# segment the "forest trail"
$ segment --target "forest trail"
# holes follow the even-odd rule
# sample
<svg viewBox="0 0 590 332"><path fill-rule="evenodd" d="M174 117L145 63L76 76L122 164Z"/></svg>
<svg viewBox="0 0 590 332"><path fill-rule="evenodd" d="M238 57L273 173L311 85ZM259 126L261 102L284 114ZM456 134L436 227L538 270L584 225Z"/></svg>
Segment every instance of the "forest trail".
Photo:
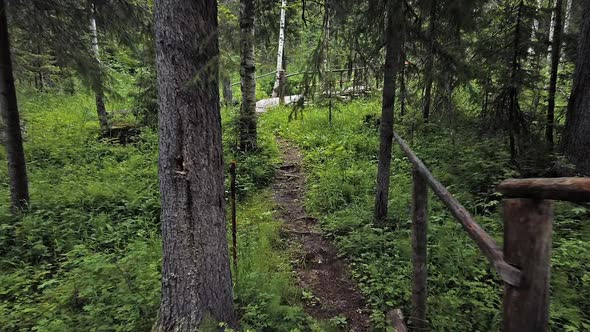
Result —
<svg viewBox="0 0 590 332"><path fill-rule="evenodd" d="M297 262L295 268L298 285L306 291L311 292L313 296L306 297L306 312L316 319L327 320L338 316L345 317L348 331L369 331L369 314L365 308L365 301L352 280L346 264L338 258L336 249L329 241L322 237L316 220L307 214L304 206L305 184L305 177L302 171L302 158L298 149L288 141L279 138L278 142L282 153L283 163L277 173L276 179L273 185L274 200L278 207L278 214L284 224L282 231L285 233L292 245L299 247L301 255L297 255Z"/></svg>

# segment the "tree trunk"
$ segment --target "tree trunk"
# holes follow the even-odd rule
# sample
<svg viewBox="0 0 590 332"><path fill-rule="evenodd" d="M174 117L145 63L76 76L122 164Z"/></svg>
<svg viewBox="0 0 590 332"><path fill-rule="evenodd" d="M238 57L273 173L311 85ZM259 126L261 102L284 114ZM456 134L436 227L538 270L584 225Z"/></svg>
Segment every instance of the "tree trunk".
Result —
<svg viewBox="0 0 590 332"><path fill-rule="evenodd" d="M230 79L226 76L222 77L223 91L224 102L226 106L232 106L233 104L233 93Z"/></svg>
<svg viewBox="0 0 590 332"><path fill-rule="evenodd" d="M563 31L566 35L567 34L569 33L570 25L572 14L572 8L573 0L567 0L566 4L566 8L564 24Z"/></svg>
<svg viewBox="0 0 590 332"><path fill-rule="evenodd" d="M562 144L562 148L565 155L568 160L576 165L577 170L584 175L590 175L590 55L590 14L590 1L585 1L583 17L579 40L578 52L572 90L568 106L566 118L565 129Z"/></svg>
<svg viewBox="0 0 590 332"><path fill-rule="evenodd" d="M407 91L406 86L406 58L405 53L402 55L399 81L400 79L400 114L402 117L405 116L406 108L406 95ZM401 46L404 47L404 45Z"/></svg>
<svg viewBox="0 0 590 332"><path fill-rule="evenodd" d="M285 30L286 3L286 0L281 1L280 21L279 40L278 44L277 61L277 66L275 83L273 88L272 97L274 98L279 96L279 90L281 86L281 77L280 73L284 70L283 63L284 50Z"/></svg>
<svg viewBox="0 0 590 332"><path fill-rule="evenodd" d="M331 61L330 57L331 25L331 15L330 8L331 4L329 0L325 0L324 4L325 8L325 46L324 44L325 50L324 65L325 79L323 80L327 80L327 85L329 104L329 121L330 127L332 124L333 115L332 90L332 82Z"/></svg>
<svg viewBox="0 0 590 332"><path fill-rule="evenodd" d="M101 129L105 131L109 129L108 120L108 114L106 110L104 98L104 94L102 74L102 67L100 59L97 28L95 16L95 7L92 2L91 7L90 29L92 38L92 50L94 55L98 70L95 80L94 84L94 88L96 104L97 113Z"/></svg>
<svg viewBox="0 0 590 332"><path fill-rule="evenodd" d="M557 85L558 74L558 70L560 59L562 25L562 0L556 0L556 4L554 12L554 31L552 43L551 61L550 80L548 99L548 104L546 124L546 139L549 146L553 149L554 141L555 103L555 97Z"/></svg>
<svg viewBox="0 0 590 332"><path fill-rule="evenodd" d="M429 41L427 53L427 57L425 71L425 84L424 88L423 111L423 116L424 122L428 122L430 114L431 100L433 77L434 48L434 42L435 38L434 35L435 31L436 15L436 1L434 0L430 4L430 12L429 35Z"/></svg>
<svg viewBox="0 0 590 332"><path fill-rule="evenodd" d="M377 179L374 216L377 223L384 224L387 220L391 162L392 150L393 128L393 115L395 99L396 81L398 71L400 66L404 33L404 27L403 6L401 1L392 1L388 1L387 8L386 49L383 90L382 111L380 130L380 144Z"/></svg>
<svg viewBox="0 0 590 332"><path fill-rule="evenodd" d="M240 149L243 151L248 151L256 149L257 143L257 135L256 102L255 55L255 27L254 23L255 13L254 0L240 0L240 22L241 54L241 68L240 72L241 76L242 100L239 121L239 133Z"/></svg>
<svg viewBox="0 0 590 332"><path fill-rule="evenodd" d="M159 101L159 171L162 208L161 216L163 249L162 285L160 311L153 331L197 331L204 323L221 322L234 323L232 286L225 219L224 180L219 94L219 64L217 0L155 0L156 55Z"/></svg>
<svg viewBox="0 0 590 332"><path fill-rule="evenodd" d="M516 141L517 135L520 131L520 122L519 124L520 114L519 98L521 81L520 80L520 71L521 67L520 63L521 49L521 31L522 17L524 5L524 1L520 0L518 7L514 36L513 47L513 56L511 66L511 70L510 85L508 91L508 96L509 100L508 107L508 122L509 145L511 161L514 163L516 162L517 148L517 143Z"/></svg>
<svg viewBox="0 0 590 332"><path fill-rule="evenodd" d="M14 79L12 68L12 64L9 39L6 7L5 0L0 0L0 112L2 116L5 127L6 139L5 143L8 163L8 174L10 181L10 185L11 201L13 213L26 207L29 200L28 183L23 145Z"/></svg>

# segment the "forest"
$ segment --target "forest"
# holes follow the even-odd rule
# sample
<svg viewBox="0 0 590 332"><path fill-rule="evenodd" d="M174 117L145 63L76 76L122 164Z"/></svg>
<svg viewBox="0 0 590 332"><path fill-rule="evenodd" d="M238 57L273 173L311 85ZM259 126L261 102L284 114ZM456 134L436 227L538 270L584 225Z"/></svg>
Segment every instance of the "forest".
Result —
<svg viewBox="0 0 590 332"><path fill-rule="evenodd" d="M356 331L590 331L590 0L0 0L0 309L0 331Z"/></svg>

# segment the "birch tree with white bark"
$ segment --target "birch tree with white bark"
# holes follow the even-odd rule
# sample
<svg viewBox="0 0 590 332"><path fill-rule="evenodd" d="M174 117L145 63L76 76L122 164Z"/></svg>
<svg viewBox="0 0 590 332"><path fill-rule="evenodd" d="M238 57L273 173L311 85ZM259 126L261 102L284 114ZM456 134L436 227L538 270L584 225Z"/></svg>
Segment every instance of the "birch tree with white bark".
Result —
<svg viewBox="0 0 590 332"><path fill-rule="evenodd" d="M93 87L95 95L96 108L101 130L108 130L109 127L108 122L108 114L106 110L104 93L100 55L97 26L95 14L96 14L96 9L94 3L91 3L90 28L92 44L92 50L95 61L98 68L98 73L94 80Z"/></svg>
<svg viewBox="0 0 590 332"><path fill-rule="evenodd" d="M281 80L281 74L284 70L283 64L284 58L285 34L286 12L287 0L281 0L280 24L277 57L277 63L276 76L272 94L273 98L280 96Z"/></svg>

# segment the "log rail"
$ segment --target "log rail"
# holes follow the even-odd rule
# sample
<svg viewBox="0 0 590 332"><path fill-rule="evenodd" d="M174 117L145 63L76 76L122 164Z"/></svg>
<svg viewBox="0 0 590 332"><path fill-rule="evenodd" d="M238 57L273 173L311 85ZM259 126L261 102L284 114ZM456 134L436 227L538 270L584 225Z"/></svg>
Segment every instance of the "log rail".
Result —
<svg viewBox="0 0 590 332"><path fill-rule="evenodd" d="M549 288L551 241L553 214L553 200L577 202L590 202L590 178L514 179L505 180L497 188L504 195L503 208L504 230L504 247L500 248L494 240L475 220L471 215L434 176L400 136L394 132L393 137L413 166L412 221L413 276L412 297L412 327L416 330L422 331L428 328L426 300L427 296L426 241L427 222L428 186L445 205L475 243L505 284L503 307L503 332L520 332L547 331L549 316Z"/></svg>

